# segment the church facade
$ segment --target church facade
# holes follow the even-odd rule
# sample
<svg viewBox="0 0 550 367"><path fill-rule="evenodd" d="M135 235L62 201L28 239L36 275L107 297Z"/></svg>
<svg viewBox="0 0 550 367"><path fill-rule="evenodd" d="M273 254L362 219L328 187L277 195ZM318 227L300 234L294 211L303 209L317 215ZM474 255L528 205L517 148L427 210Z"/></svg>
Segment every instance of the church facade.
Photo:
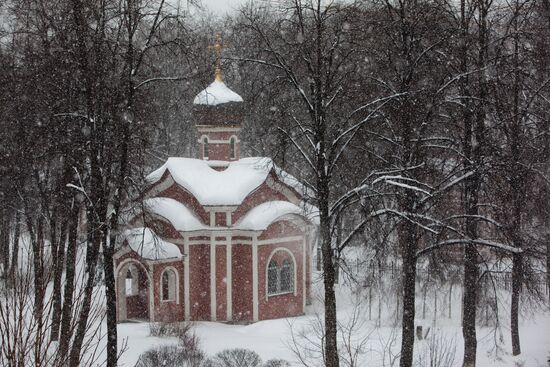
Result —
<svg viewBox="0 0 550 367"><path fill-rule="evenodd" d="M219 68L213 83L197 95L193 104L193 113L198 135L198 159L173 157L147 177L148 183L141 208L130 217L123 231L123 239L114 256L118 320L181 321L203 320L233 322L246 322L302 315L310 296L312 249L315 223L304 209L302 186L297 180L280 169L268 158L240 158L240 131L245 105L241 97L223 84Z"/></svg>

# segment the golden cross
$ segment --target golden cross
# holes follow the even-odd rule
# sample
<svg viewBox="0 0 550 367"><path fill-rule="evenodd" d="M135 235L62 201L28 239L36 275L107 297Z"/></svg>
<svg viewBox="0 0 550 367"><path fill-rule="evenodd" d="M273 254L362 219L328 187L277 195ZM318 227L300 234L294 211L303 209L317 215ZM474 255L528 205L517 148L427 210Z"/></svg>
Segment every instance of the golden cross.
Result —
<svg viewBox="0 0 550 367"><path fill-rule="evenodd" d="M216 58L215 80L220 81L222 81L221 59L221 53L223 48L222 41L222 37L220 32L216 33L216 39L215 44L210 48L213 48L215 52Z"/></svg>

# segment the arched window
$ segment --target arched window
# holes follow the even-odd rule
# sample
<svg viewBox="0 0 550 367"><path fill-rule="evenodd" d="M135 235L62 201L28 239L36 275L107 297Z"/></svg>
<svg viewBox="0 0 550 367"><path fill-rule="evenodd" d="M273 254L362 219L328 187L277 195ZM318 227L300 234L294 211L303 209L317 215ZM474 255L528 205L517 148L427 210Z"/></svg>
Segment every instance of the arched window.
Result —
<svg viewBox="0 0 550 367"><path fill-rule="evenodd" d="M176 278L177 276L174 270L170 269L166 269L162 274L161 281L161 301L176 301L176 287L177 289Z"/></svg>
<svg viewBox="0 0 550 367"><path fill-rule="evenodd" d="M268 268L268 280L267 284L268 288L268 295L282 294L286 293L290 293L294 291L294 267L293 263L291 259L287 257L282 262L280 266L276 261L272 259L269 263Z"/></svg>
<svg viewBox="0 0 550 367"><path fill-rule="evenodd" d="M290 259L286 258L283 262L282 266L280 270L280 292L292 292L294 289L294 276L293 265Z"/></svg>
<svg viewBox="0 0 550 367"><path fill-rule="evenodd" d="M231 137L230 140L230 157L231 159L235 159L236 157L236 141L235 137Z"/></svg>
<svg viewBox="0 0 550 367"><path fill-rule="evenodd" d="M128 269L126 273L125 284L125 295L128 296L133 296L138 294L139 290L138 275L138 271L135 265L132 264L128 266Z"/></svg>
<svg viewBox="0 0 550 367"><path fill-rule="evenodd" d="M271 294L278 293L278 267L277 263L273 260L271 260L268 267L268 294Z"/></svg>
<svg viewBox="0 0 550 367"><path fill-rule="evenodd" d="M208 137L204 137L203 140L203 158L206 159L208 158L209 154L209 146Z"/></svg>

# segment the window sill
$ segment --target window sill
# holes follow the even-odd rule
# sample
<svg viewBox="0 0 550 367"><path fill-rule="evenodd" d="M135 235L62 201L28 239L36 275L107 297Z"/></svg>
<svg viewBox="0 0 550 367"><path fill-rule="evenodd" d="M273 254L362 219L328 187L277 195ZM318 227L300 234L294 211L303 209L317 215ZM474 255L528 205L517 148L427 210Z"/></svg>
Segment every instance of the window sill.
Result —
<svg viewBox="0 0 550 367"><path fill-rule="evenodd" d="M290 291L279 292L275 293L268 293L267 297L270 298L270 297L274 297L283 295L292 294L294 295L294 290L290 290Z"/></svg>

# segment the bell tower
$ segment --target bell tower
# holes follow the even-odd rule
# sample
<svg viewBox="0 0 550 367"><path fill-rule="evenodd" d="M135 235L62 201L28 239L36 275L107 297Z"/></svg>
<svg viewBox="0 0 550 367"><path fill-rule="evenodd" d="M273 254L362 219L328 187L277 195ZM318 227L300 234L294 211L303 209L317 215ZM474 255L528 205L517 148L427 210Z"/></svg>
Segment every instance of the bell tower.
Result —
<svg viewBox="0 0 550 367"><path fill-rule="evenodd" d="M221 34L217 33L215 45L211 47L216 53L216 63L215 80L205 89L196 96L193 102L193 117L198 133L198 158L205 160L232 161L240 159L240 140L239 136L244 113L244 103L242 97L227 87L222 79L221 60L222 45Z"/></svg>

